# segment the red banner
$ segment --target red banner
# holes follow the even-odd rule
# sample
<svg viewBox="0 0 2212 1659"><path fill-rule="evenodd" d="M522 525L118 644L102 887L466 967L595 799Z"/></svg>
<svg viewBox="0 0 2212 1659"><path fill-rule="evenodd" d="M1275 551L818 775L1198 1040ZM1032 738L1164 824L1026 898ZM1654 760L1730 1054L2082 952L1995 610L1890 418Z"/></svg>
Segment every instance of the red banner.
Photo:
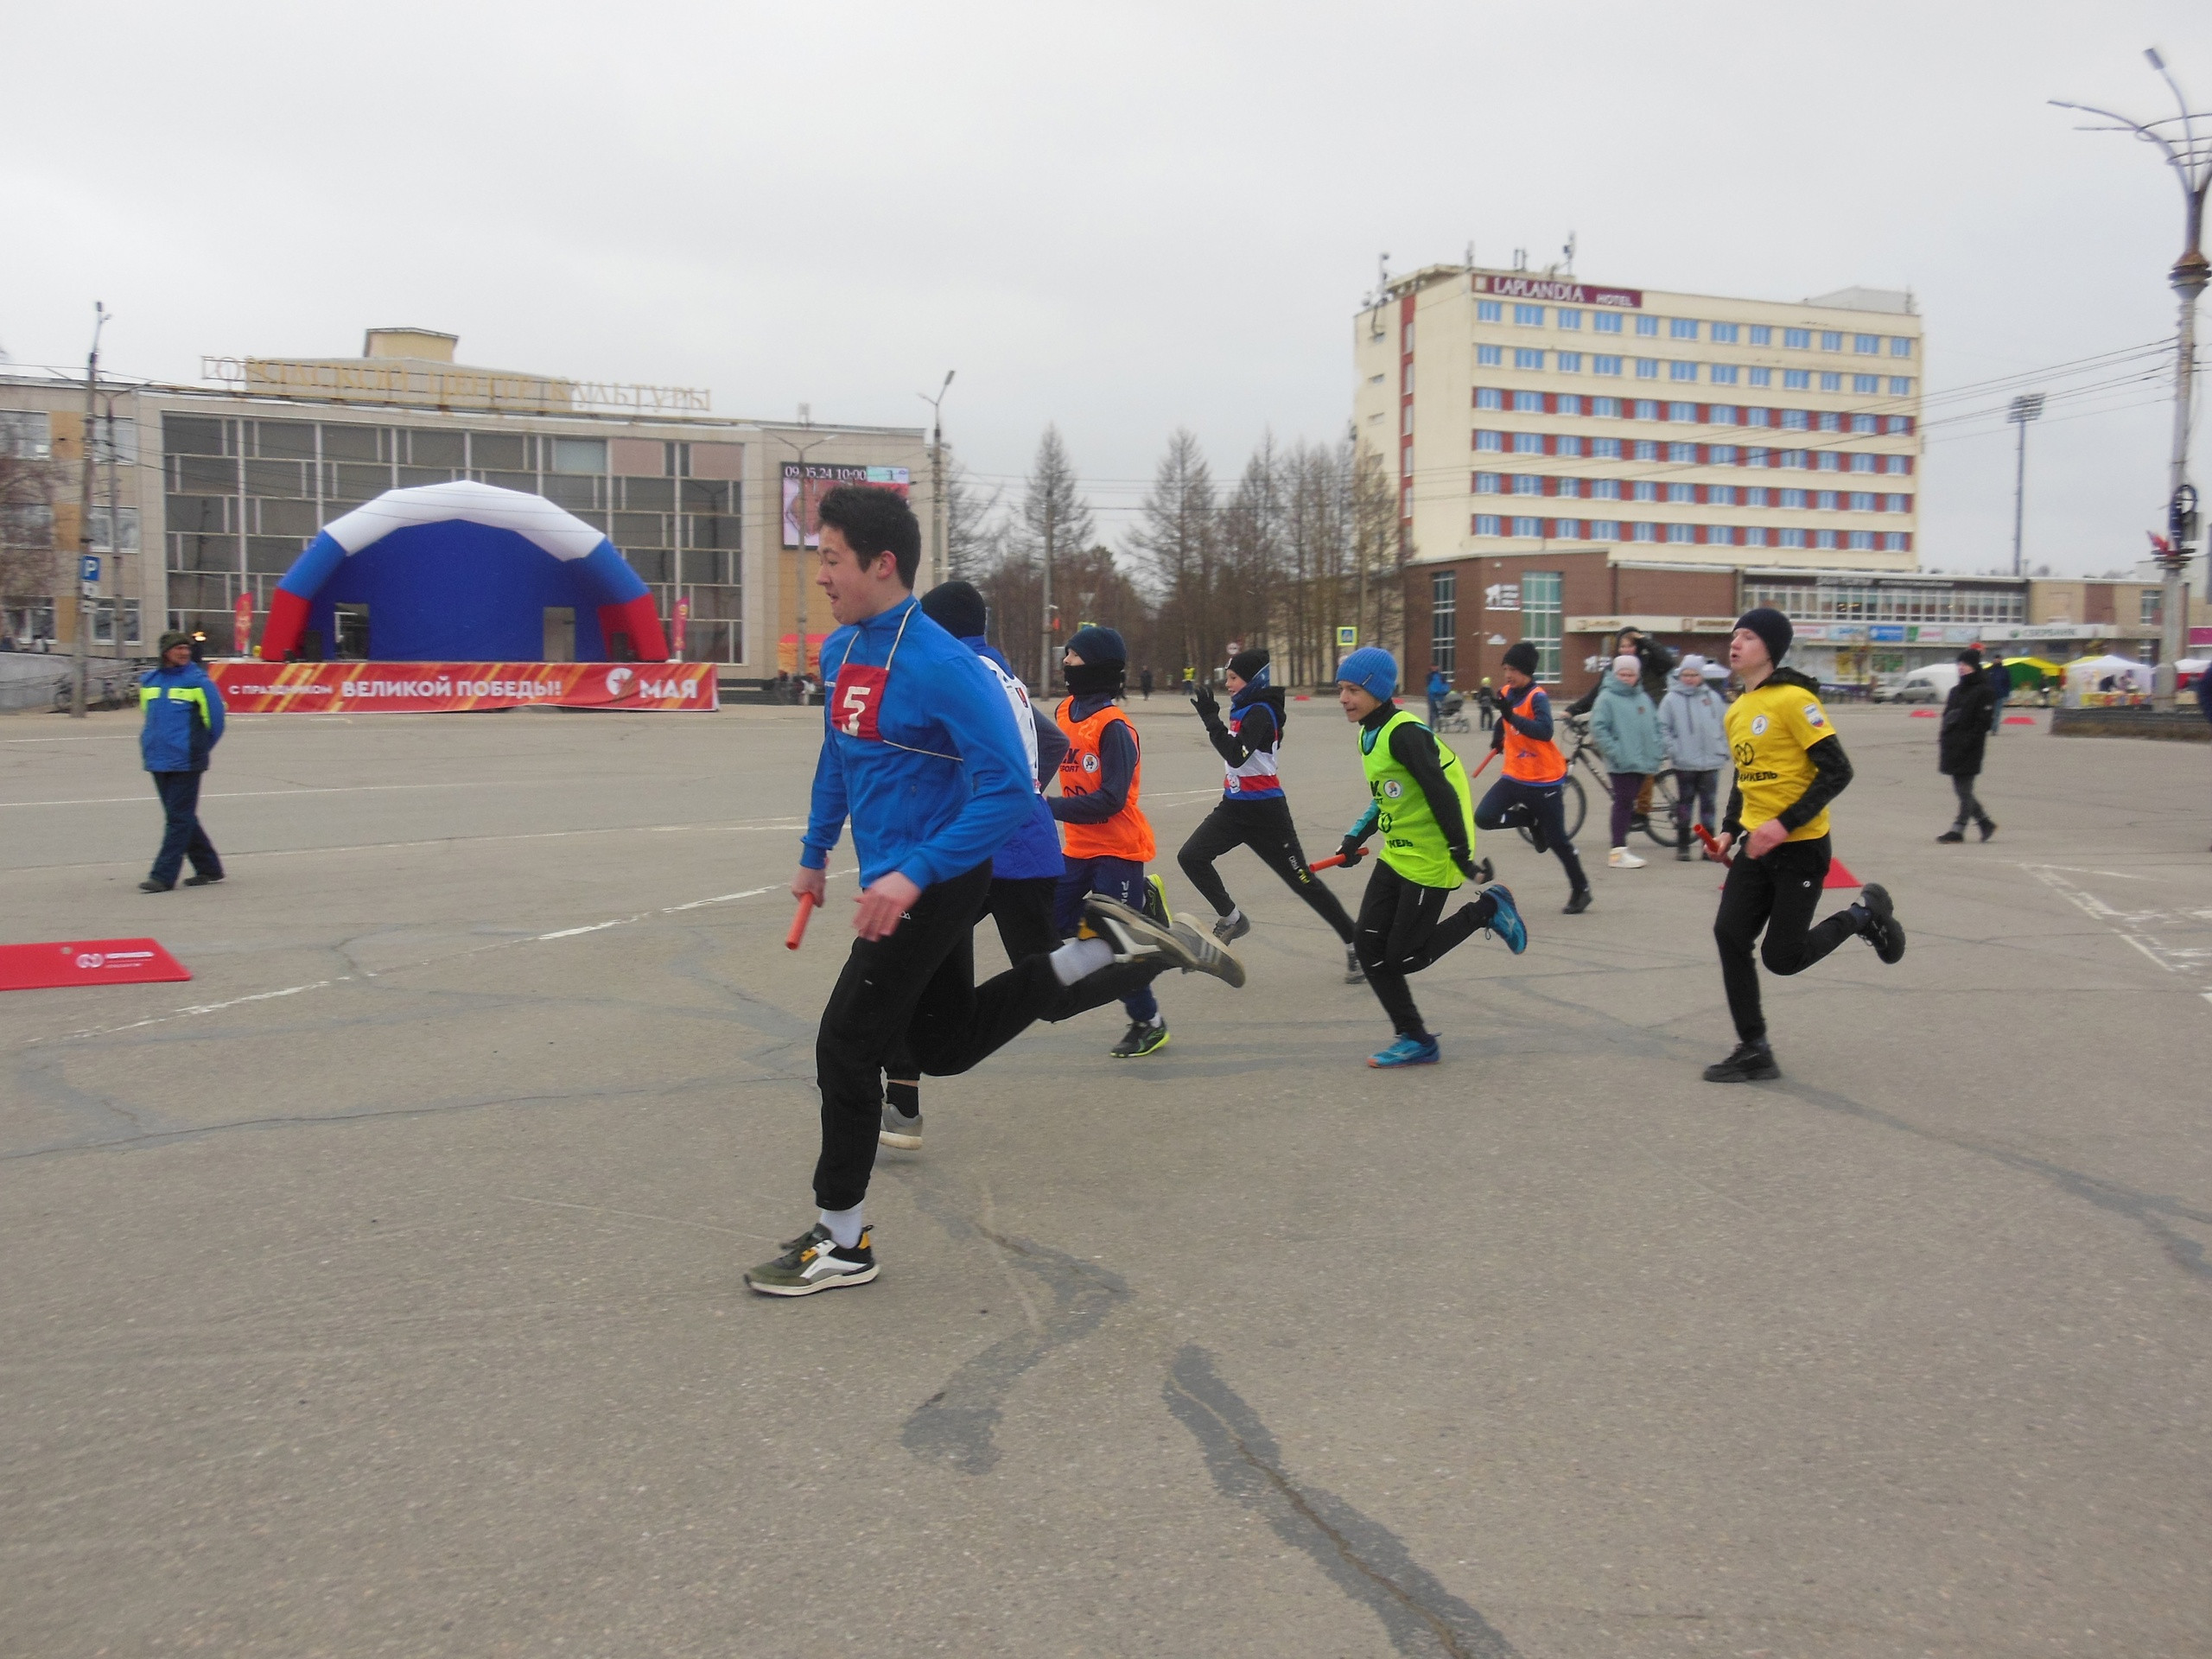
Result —
<svg viewBox="0 0 2212 1659"><path fill-rule="evenodd" d="M114 939L0 945L0 991L94 984L186 981L192 976L152 938Z"/></svg>
<svg viewBox="0 0 2212 1659"><path fill-rule="evenodd" d="M232 713L327 712L372 713L486 710L531 705L662 711L710 712L720 706L715 664L694 663L630 664L531 662L269 664L249 660L206 664Z"/></svg>

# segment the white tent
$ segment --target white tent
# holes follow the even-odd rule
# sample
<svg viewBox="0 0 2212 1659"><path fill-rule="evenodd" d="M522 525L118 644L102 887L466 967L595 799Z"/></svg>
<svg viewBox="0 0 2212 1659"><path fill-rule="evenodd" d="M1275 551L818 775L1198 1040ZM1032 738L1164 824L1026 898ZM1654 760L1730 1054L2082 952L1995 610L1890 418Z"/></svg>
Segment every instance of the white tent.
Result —
<svg viewBox="0 0 2212 1659"><path fill-rule="evenodd" d="M2153 690L2154 671L2151 665L2116 655L2077 658L2064 666L2065 702L2071 707L2092 707L2147 698Z"/></svg>

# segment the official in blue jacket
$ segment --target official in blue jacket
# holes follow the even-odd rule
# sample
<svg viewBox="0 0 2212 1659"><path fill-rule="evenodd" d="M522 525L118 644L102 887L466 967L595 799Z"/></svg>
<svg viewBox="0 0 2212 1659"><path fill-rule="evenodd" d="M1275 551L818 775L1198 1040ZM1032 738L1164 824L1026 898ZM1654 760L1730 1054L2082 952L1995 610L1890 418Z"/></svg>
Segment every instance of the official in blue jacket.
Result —
<svg viewBox="0 0 2212 1659"><path fill-rule="evenodd" d="M990 889L992 858L1033 816L1036 779L1001 685L979 657L923 613L911 592L920 555L920 526L903 499L880 487L839 486L819 504L821 564L817 579L840 626L822 646L826 727L793 895L821 902L828 857L850 818L862 888L854 912L855 943L818 1026L817 1052L823 1144L814 1177L819 1221L745 1279L760 1294L792 1297L874 1280L878 1270L862 1211L881 1129L884 1065L903 1049L930 1076L963 1073L1039 1018L1064 1019L1122 995L1170 968L1209 972L1241 985L1242 966L1183 923L1162 928L1140 912L1094 898L1087 918L1099 934L1025 959L979 988L974 983L973 927Z"/></svg>
<svg viewBox="0 0 2212 1659"><path fill-rule="evenodd" d="M160 893L173 890L188 857L194 872L183 884L197 887L221 881L226 876L218 852L196 817L201 779L225 726L225 704L213 679L193 660L190 636L173 631L160 637L161 664L142 680L140 693L143 721L141 736L143 765L153 776L166 816L165 833L149 878L139 884L142 892Z"/></svg>

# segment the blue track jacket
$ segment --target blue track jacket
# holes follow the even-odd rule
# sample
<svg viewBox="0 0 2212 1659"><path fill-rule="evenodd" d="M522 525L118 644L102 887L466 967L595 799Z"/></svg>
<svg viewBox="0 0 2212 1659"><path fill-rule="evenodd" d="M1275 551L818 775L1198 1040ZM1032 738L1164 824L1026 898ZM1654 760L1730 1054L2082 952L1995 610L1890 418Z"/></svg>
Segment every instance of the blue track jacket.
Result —
<svg viewBox="0 0 2212 1659"><path fill-rule="evenodd" d="M158 666L141 678L140 694L143 721L141 736L143 768L150 772L176 772L207 770L213 747L222 737L225 722L225 705L214 683L200 666L188 661L181 667Z"/></svg>
<svg viewBox="0 0 2212 1659"><path fill-rule="evenodd" d="M973 652L927 617L910 597L875 617L831 633L820 650L820 671L830 682L823 744L817 763L802 867L823 869L849 816L864 887L894 871L925 888L985 863L1030 817L1037 791L1002 690Z"/></svg>

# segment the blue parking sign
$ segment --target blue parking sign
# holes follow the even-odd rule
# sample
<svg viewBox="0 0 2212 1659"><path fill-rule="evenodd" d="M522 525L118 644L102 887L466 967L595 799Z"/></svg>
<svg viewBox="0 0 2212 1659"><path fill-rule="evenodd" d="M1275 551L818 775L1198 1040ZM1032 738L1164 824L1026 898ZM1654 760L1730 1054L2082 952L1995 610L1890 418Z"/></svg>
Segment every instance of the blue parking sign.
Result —
<svg viewBox="0 0 2212 1659"><path fill-rule="evenodd" d="M80 581L89 583L97 583L100 578L100 560L98 556L86 555L80 556Z"/></svg>

